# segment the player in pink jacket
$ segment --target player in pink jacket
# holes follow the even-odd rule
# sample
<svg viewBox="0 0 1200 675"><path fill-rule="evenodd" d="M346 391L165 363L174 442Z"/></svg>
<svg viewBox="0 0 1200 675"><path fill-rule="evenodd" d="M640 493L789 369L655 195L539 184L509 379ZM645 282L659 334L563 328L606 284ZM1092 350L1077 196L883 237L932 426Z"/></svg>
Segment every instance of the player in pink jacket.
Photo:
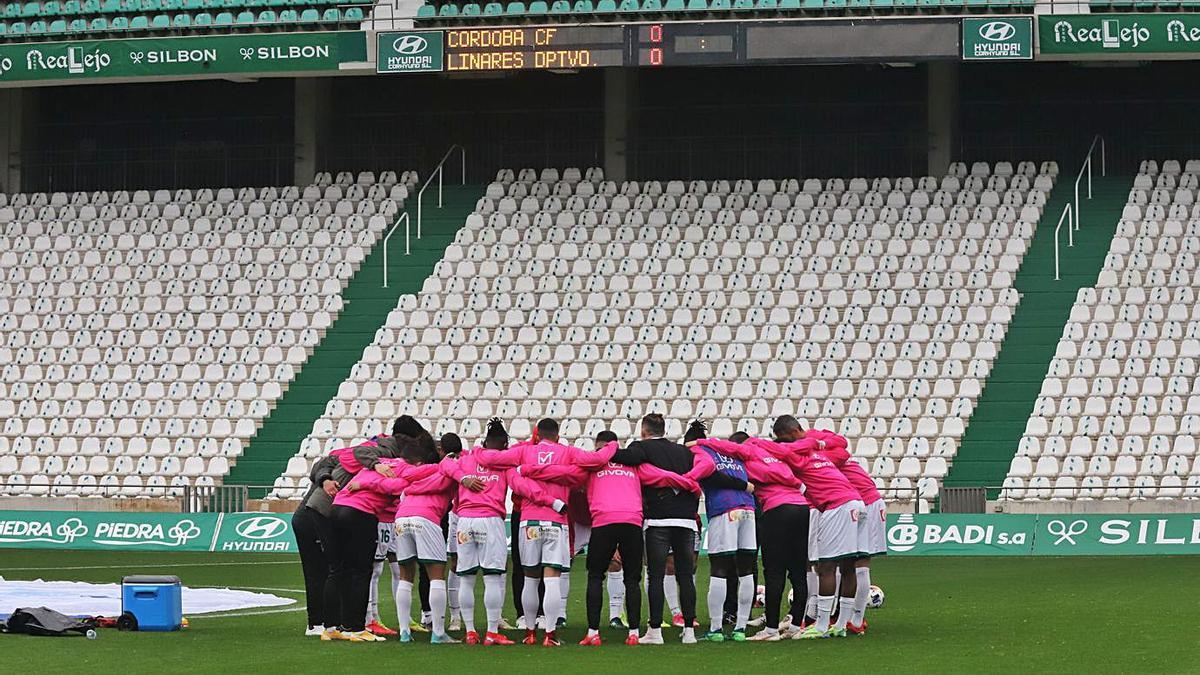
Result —
<svg viewBox="0 0 1200 675"><path fill-rule="evenodd" d="M570 489L564 485L532 480L550 501L550 505L523 502L519 527L513 535L518 541L521 562L526 582L522 589L522 605L527 631L522 643L531 645L537 643L535 631L538 603L538 578L545 581L544 605L547 631L542 644L546 646L560 646L553 622L564 613L560 575L569 568L571 546L565 511ZM559 424L553 419L543 419L536 424L539 441L518 444L506 450L479 450L478 457L479 464L494 470L515 468L520 465L573 464L575 458L587 451L558 443Z"/></svg>
<svg viewBox="0 0 1200 675"><path fill-rule="evenodd" d="M787 414L776 419L772 430L778 442L752 438L748 443L766 450L789 465L806 487L806 496L813 507L820 511L816 535L818 588L816 623L796 636L802 639L846 636L845 627L851 617L857 588L854 560L862 555L860 530L866 527L866 508L859 493L835 464L821 452L822 446L836 446L836 440L807 436L796 418ZM831 625L830 618L837 588L836 575L840 567L842 573L841 588L841 605L836 622Z"/></svg>
<svg viewBox="0 0 1200 675"><path fill-rule="evenodd" d="M330 557L330 582L337 588L342 608L342 628L322 634L322 639L346 639L356 642L383 641L364 629L379 522L389 523L394 520L399 496L413 483L438 475L438 467L434 464L419 466L410 465L401 460L380 459L380 464L387 462L395 477L387 477L374 470L361 470L334 498L330 519L331 543L328 550Z"/></svg>
<svg viewBox="0 0 1200 675"><path fill-rule="evenodd" d="M642 486L676 489L700 494L699 486L690 478L647 464L628 466L610 461L617 448L616 442L608 442L597 451L574 456L574 464L543 464L521 465L521 475L539 480L563 484L569 487L585 485L592 522L591 540L588 549L587 564L588 574L587 601L588 633L579 644L587 646L601 646L599 631L604 578L615 553L619 552L623 566L628 573L624 578L626 610L629 619L627 645L637 645L641 604L640 581L644 545L642 533Z"/></svg>
<svg viewBox="0 0 1200 675"><path fill-rule="evenodd" d="M868 473L858 462L853 460L849 452L847 439L832 432L821 430L807 430L804 437L815 439L824 446L820 451L841 470L843 474L858 491L866 507L865 528L859 530L866 537L860 543L863 554L855 560L856 589L852 615L846 626L847 632L855 634L864 634L866 630L865 613L869 598L871 585L870 562L872 556L887 554L886 530L886 505L874 481Z"/></svg>
<svg viewBox="0 0 1200 675"><path fill-rule="evenodd" d="M455 530L452 534L457 544L456 572L459 577L459 599L466 630L465 643L478 645L481 641L474 624L475 588L476 573L482 573L484 580L484 602L487 618L487 629L482 640L483 645L512 645L512 641L498 631L504 597L504 578L507 554L504 521L508 488L531 504L553 505L533 481L520 476L513 470L491 470L477 461L482 450L505 450L508 446L508 435L500 420L494 418L489 422L483 448L478 447L464 452L457 458L445 458L441 464L442 472L458 484L455 509L458 516Z"/></svg>
<svg viewBox="0 0 1200 675"><path fill-rule="evenodd" d="M754 494L760 506L759 535L765 581L765 629L748 639L752 641L776 641L800 633L800 617L796 617L794 626L790 621L781 627L780 615L784 588L788 578L792 579L793 593L798 596L804 589L808 563L809 521L809 503L801 491L801 484L788 465L761 448L719 439L706 439L701 442L716 451L743 462L750 480L755 487Z"/></svg>

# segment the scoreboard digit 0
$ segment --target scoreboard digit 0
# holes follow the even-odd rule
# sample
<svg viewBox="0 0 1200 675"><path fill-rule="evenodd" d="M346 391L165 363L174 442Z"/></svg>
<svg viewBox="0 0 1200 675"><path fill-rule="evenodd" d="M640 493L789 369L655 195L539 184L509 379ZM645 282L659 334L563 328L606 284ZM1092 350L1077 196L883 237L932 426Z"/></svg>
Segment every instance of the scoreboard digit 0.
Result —
<svg viewBox="0 0 1200 675"><path fill-rule="evenodd" d="M716 23L674 23L641 25L636 27L635 42L636 65L648 67L706 65L728 65L737 62L738 24L730 22Z"/></svg>

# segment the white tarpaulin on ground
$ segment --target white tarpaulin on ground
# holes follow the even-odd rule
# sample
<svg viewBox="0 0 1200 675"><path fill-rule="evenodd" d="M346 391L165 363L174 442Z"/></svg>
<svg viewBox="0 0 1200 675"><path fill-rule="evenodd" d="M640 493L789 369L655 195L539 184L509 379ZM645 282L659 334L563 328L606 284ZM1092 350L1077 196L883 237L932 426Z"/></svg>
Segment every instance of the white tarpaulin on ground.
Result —
<svg viewBox="0 0 1200 675"><path fill-rule="evenodd" d="M0 576L0 615L6 615L20 607L46 607L68 615L117 616L121 613L121 585L62 581L27 581L5 580ZM184 588L182 598L184 616L217 612L289 605L295 603L294 599L280 597L272 594L222 588Z"/></svg>

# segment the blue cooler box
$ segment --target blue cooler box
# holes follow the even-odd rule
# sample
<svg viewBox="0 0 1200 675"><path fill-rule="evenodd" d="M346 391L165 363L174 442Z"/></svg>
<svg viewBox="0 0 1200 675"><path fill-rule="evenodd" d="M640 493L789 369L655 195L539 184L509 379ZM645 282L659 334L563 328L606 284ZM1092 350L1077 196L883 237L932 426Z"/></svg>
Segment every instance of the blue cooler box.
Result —
<svg viewBox="0 0 1200 675"><path fill-rule="evenodd" d="M174 576L128 576L122 579L122 611L132 613L138 621L138 631L171 631L180 630L182 623L182 587L180 579Z"/></svg>

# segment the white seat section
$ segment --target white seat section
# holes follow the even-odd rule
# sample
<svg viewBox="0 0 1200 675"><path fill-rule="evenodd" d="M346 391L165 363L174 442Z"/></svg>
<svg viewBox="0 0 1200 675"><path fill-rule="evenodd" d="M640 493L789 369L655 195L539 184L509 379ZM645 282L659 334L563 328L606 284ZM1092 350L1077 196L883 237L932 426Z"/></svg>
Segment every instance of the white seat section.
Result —
<svg viewBox="0 0 1200 675"><path fill-rule="evenodd" d="M1036 466L1032 473L1053 480L1052 492L1006 490L1003 499L1197 499L1200 495L1189 486L1200 484L1200 462L1196 462L1196 437L1200 431L1200 387L1196 380L1200 346L1200 317L1196 309L1197 253L1200 249L1200 210L1195 210L1198 162L1189 159L1181 173L1179 161L1165 160L1160 175L1157 160L1143 160L1095 286L1080 289L1012 466L1008 481L1018 481L1030 475L1028 461Z"/></svg>
<svg viewBox="0 0 1200 675"><path fill-rule="evenodd" d="M70 203L38 209L12 206L31 202L30 195L3 195L0 217L0 488L7 495L48 494L71 496L162 496L188 483L219 484L343 307L342 291L396 218L417 176L362 172L335 185L321 182L305 187L137 191L118 200L105 193L77 194Z"/></svg>
<svg viewBox="0 0 1200 675"><path fill-rule="evenodd" d="M690 417L708 418L714 434L769 434L769 421L780 414L795 414L805 425L836 429L850 437L892 498L936 497L1020 298L1012 284L1056 174L1024 162L1018 176L993 177L987 163L980 174L933 177L798 179L759 181L605 181L602 170L500 170L418 294L403 296L307 438L281 478L302 477L313 459L385 428L393 415L412 414L437 431L455 431L473 444L489 414L503 417L516 437L528 437L528 424L545 415L561 418L565 439L582 444L606 427L629 441L642 414L658 410L669 416L675 436ZM292 494L282 481L275 495Z"/></svg>

